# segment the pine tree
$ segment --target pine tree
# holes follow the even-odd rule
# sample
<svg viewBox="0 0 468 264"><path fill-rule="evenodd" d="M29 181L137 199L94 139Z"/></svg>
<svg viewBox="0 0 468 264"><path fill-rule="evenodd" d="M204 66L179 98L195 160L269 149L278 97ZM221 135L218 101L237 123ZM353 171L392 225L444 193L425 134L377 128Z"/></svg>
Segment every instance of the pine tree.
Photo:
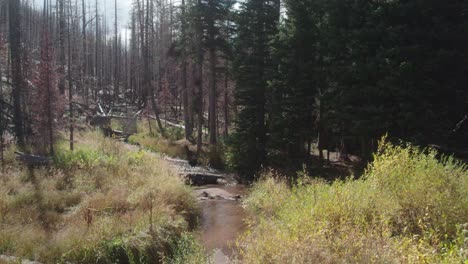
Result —
<svg viewBox="0 0 468 264"><path fill-rule="evenodd" d="M284 153L290 158L296 158L299 163L303 162L306 155L305 143L310 142L313 134L313 112L315 104L314 98L320 86L325 85L321 79L320 66L320 55L318 51L319 41L318 42L320 19L320 15L318 1L308 0L301 0L297 1L285 1L285 5L288 15L281 27L281 31L272 43L274 59L278 64L277 71L274 75L270 86L271 102L268 108L271 134L269 147L274 149L278 153Z"/></svg>
<svg viewBox="0 0 468 264"><path fill-rule="evenodd" d="M237 124L237 130L234 136L233 149L235 154L234 159L237 169L249 180L253 179L255 173L266 161L267 132L266 115L266 106L268 102L267 94L268 82L275 69L271 57L271 51L268 44L277 33L277 28L279 21L279 1L250 0L242 3L238 17L238 27L237 31L235 64L237 85L236 94L236 103L239 109L239 114Z"/></svg>
<svg viewBox="0 0 468 264"><path fill-rule="evenodd" d="M204 31L206 32L204 38L204 45L208 51L209 61L209 86L208 90L209 104L209 126L208 124L210 140L209 140L210 144L215 145L217 141L217 65L218 60L217 55L218 51L224 50L227 41L221 31L223 25L234 3L232 0L207 0L201 2L200 10L202 14Z"/></svg>

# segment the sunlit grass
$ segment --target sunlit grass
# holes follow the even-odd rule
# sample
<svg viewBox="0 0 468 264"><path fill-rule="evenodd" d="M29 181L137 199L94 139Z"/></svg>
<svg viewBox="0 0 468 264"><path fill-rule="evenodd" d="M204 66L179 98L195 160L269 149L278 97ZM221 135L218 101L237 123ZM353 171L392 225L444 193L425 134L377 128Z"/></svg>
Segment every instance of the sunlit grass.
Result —
<svg viewBox="0 0 468 264"><path fill-rule="evenodd" d="M468 222L468 173L464 165L451 159L438 160L434 151L423 152L413 146L395 146L388 143L382 143L379 152L361 180L350 179L330 184L308 178L302 178L291 189L285 181L269 172L253 187L252 192L245 202L246 206L253 216L251 223L253 227L239 242L246 263L467 263L467 246L463 232L468 232L468 226L461 226Z"/></svg>
<svg viewBox="0 0 468 264"><path fill-rule="evenodd" d="M183 138L183 131L178 128L166 128L164 138L161 134L152 123L148 123L147 121L138 122L138 133L130 136L128 141L133 144L138 144L143 148L154 152L166 155L170 157L177 158L185 158L186 154L183 145L175 143L176 141Z"/></svg>
<svg viewBox="0 0 468 264"><path fill-rule="evenodd" d="M50 168L34 169L33 174L10 157L8 161L10 165L0 177L0 254L11 255L47 263L70 262L79 263L112 263L129 261L133 263L154 263L162 260L165 255L171 253L171 242L189 229L189 221L193 220L197 212L196 202L189 188L184 185L183 181L173 174L165 163L153 155L143 151L136 151L112 139L105 139L97 132L87 132L77 136L76 148L74 152L69 151L65 142L57 146L56 165Z"/></svg>
<svg viewBox="0 0 468 264"><path fill-rule="evenodd" d="M190 233L186 233L172 243L172 255L165 259L164 263L171 264L209 264L213 262L203 247L197 239Z"/></svg>

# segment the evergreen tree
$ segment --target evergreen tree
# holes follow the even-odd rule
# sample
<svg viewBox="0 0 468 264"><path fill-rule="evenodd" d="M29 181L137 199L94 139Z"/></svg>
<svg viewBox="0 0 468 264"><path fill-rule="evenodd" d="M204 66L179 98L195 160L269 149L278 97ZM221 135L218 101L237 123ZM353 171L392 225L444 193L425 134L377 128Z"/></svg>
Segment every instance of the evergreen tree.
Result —
<svg viewBox="0 0 468 264"><path fill-rule="evenodd" d="M453 125L462 117L462 105L456 97L466 98L463 86L467 77L463 73L467 59L467 47L464 43L468 43L466 28L467 19L463 14L463 1L444 3L437 1L417 1L371 2L362 0L349 2L343 1L330 1L327 11L329 15L331 47L336 47L330 51L333 56L329 71L338 88L335 93L332 115L348 150L365 158L369 158L377 140L384 134L422 144L445 142Z"/></svg>
<svg viewBox="0 0 468 264"><path fill-rule="evenodd" d="M227 19L229 19L231 10L235 2L234 0L200 0L192 2L186 15L193 26L195 52L196 56L195 61L199 64L198 68L203 68L204 53L208 53L208 118L208 128L210 144L216 144L217 140L217 100L218 90L217 92L218 60L219 54L226 54L229 46L228 41L223 33L223 28ZM203 82L200 80L201 84L197 83L197 86L203 86Z"/></svg>
<svg viewBox="0 0 468 264"><path fill-rule="evenodd" d="M275 69L269 44L273 37L277 34L279 19L280 1L250 0L241 4L237 23L236 56L234 66L237 84L236 95L236 102L239 112L237 126L233 144L234 160L238 170L246 176L248 180L252 180L256 171L266 162L267 132L266 106L269 100L267 93L268 83Z"/></svg>
<svg viewBox="0 0 468 264"><path fill-rule="evenodd" d="M306 0L299 1L285 1L285 6L288 11L288 15L281 27L281 31L272 43L274 59L278 64L277 71L274 75L270 86L271 100L269 108L271 144L269 144L274 153L286 154L286 157L295 158L301 163L307 155L305 143L310 142L313 135L313 122L314 96L321 85L320 78L324 75L320 74L320 54L318 50L320 42L318 40L319 33L318 28L320 24L320 15L318 11L316 1Z"/></svg>

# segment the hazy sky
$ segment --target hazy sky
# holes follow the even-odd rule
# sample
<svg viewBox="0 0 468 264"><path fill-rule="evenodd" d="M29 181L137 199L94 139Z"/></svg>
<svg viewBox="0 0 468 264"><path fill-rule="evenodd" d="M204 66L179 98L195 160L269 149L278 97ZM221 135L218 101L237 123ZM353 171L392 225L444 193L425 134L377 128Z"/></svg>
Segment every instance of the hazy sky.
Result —
<svg viewBox="0 0 468 264"><path fill-rule="evenodd" d="M132 3L132 0L117 0L118 22L119 27L123 30L128 25L129 19L129 14ZM99 10L101 14L105 12L109 24L113 26L114 20L114 15L115 5L114 0L98 0ZM85 1L94 13L96 0L85 0ZM31 2L38 8L42 7L44 0L32 0ZM80 9L81 9L81 0L71 0L73 4L77 1ZM56 0L51 0L51 4L54 5Z"/></svg>
<svg viewBox="0 0 468 264"><path fill-rule="evenodd" d="M132 2L132 0L117 0L117 6L118 24L121 29L127 27L129 20L129 14ZM113 24L114 20L114 16L115 4L114 0L98 0L99 9L101 14L105 12L107 19L108 23ZM86 0L93 11L95 7L95 0Z"/></svg>
<svg viewBox="0 0 468 264"><path fill-rule="evenodd" d="M117 0L117 5L118 5L117 9L118 13L118 22L120 27L125 27L128 25L129 19L129 14L132 2L132 0ZM108 7L111 7L109 11L113 12L114 8L114 1L112 0L100 0L104 3L105 2Z"/></svg>

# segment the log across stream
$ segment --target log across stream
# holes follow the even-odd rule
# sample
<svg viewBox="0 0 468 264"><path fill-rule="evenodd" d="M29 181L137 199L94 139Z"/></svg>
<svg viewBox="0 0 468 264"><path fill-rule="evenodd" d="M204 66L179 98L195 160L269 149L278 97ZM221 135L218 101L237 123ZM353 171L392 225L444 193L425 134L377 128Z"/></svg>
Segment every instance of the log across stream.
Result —
<svg viewBox="0 0 468 264"><path fill-rule="evenodd" d="M213 255L213 264L228 264L233 262L231 260L239 258L235 243L238 237L246 230L247 226L245 222L246 214L241 204L241 200L246 193L246 187L238 182L233 174L228 174L209 168L197 166L193 167L185 160L180 159L164 158L176 173L196 183L194 187L194 193L200 202L201 208L201 216L199 230L199 237L206 250ZM140 147L126 143L129 148L134 150Z"/></svg>
<svg viewBox="0 0 468 264"><path fill-rule="evenodd" d="M241 205L241 200L245 193L245 186L238 184L233 175L221 173L221 172L207 168L197 167L191 167L186 161L177 159L167 159L170 165L181 175L191 175L196 182L197 187L194 187L194 191L199 200L202 209L199 230L200 238L207 251L213 253L213 262L216 264L231 263L231 259L237 254L235 244L236 239L245 231L246 227L244 220L246 216L244 210ZM213 184L213 177L217 177L217 184ZM208 176L204 178L201 176Z"/></svg>

